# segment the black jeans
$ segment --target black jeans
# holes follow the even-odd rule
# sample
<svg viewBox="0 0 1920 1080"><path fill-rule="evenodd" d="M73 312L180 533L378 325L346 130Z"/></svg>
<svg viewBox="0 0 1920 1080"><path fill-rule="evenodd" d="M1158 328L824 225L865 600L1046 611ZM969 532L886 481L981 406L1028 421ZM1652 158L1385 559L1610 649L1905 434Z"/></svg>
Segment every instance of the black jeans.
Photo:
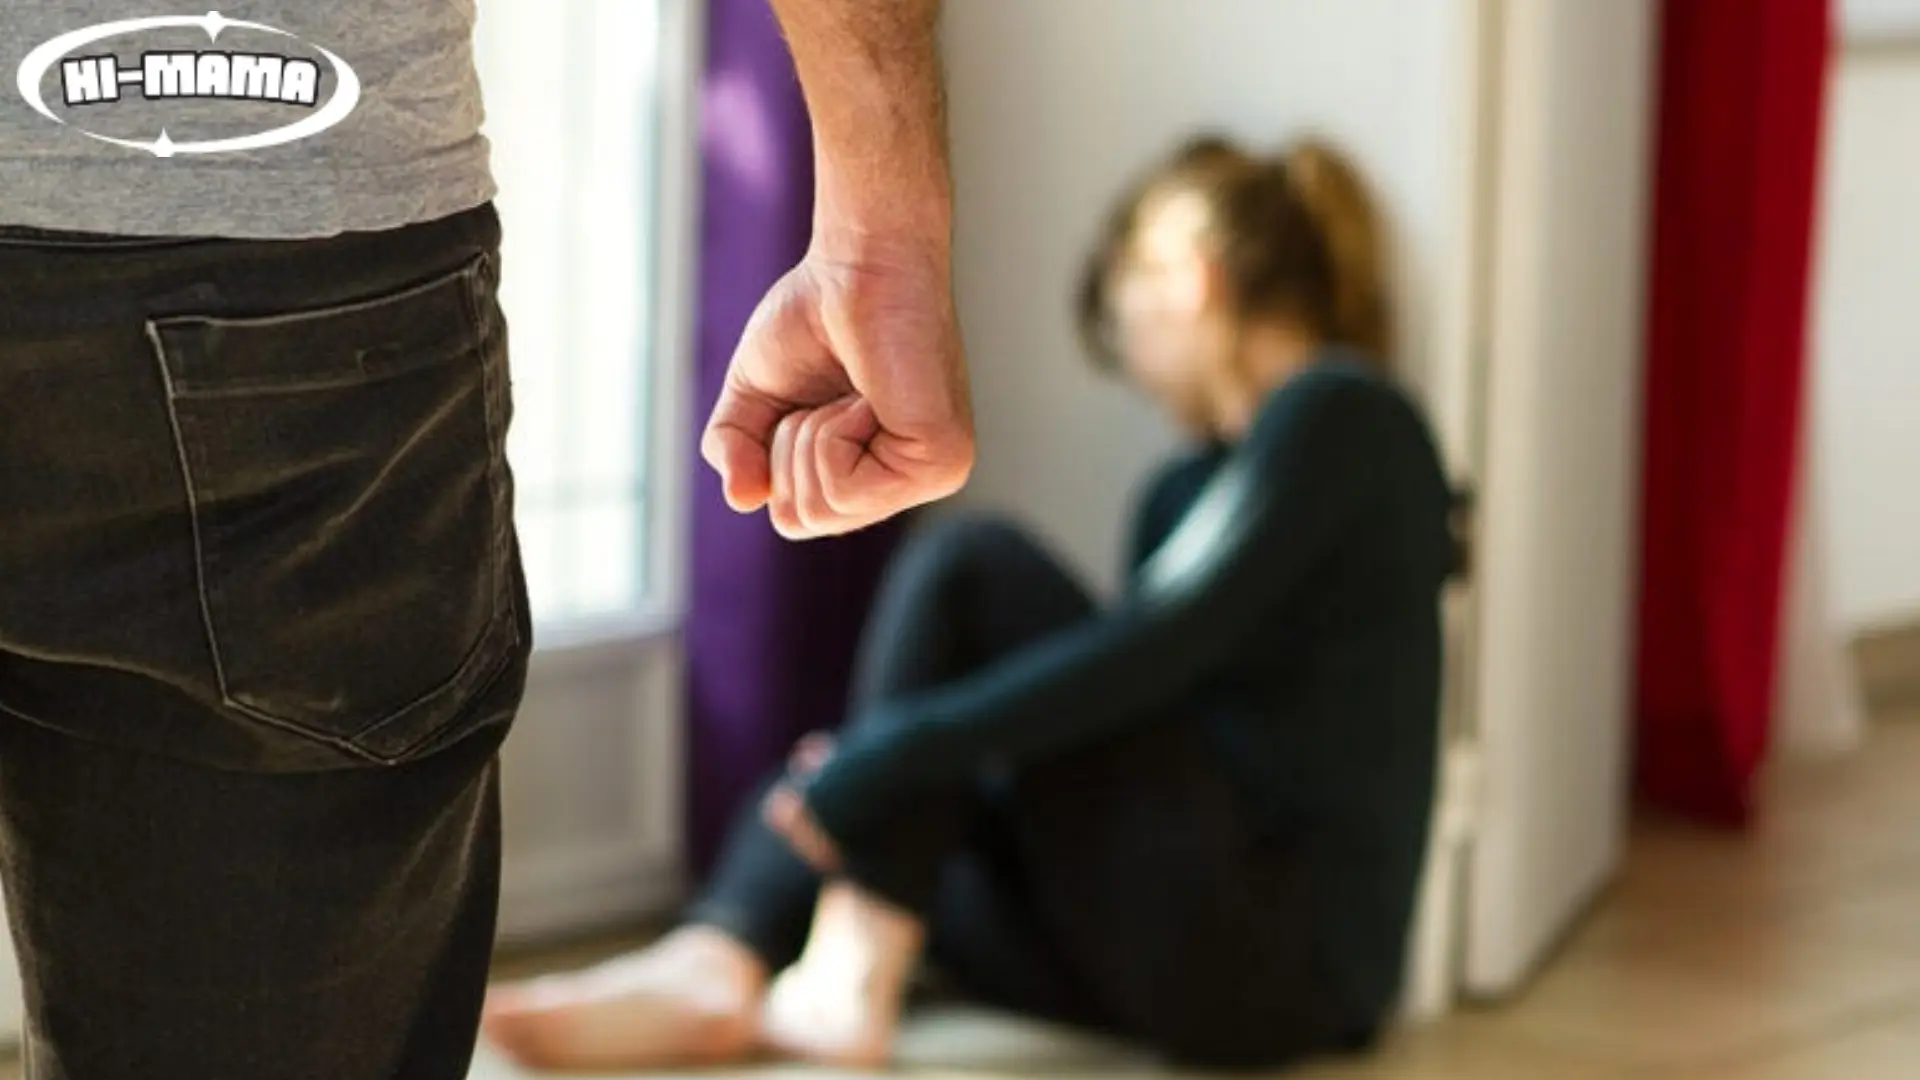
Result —
<svg viewBox="0 0 1920 1080"><path fill-rule="evenodd" d="M454 1080L466 1076L493 942L500 842L496 752L523 693L531 636L504 444L511 411L503 324L495 300L499 219L489 207L397 231L299 242L104 239L0 230L0 866L28 995L27 1074L34 1080Z"/></svg>
<svg viewBox="0 0 1920 1080"><path fill-rule="evenodd" d="M1273 1068L1317 1051L1344 1048L1364 1033L1344 1027L1312 956L1312 931L1300 860L1255 828L1194 718L1171 716L1005 776L983 776L972 791L903 808L877 844L862 849L847 876L928 920L930 959L972 995L1024 1013L1140 1040L1183 1062L1200 1066ZM991 519L949 518L916 535L891 568L863 642L854 706L950 680L1094 613L1093 601L1052 556L1013 526ZM777 970L800 955L820 880L748 806L731 836L713 880L687 917L733 934Z"/></svg>

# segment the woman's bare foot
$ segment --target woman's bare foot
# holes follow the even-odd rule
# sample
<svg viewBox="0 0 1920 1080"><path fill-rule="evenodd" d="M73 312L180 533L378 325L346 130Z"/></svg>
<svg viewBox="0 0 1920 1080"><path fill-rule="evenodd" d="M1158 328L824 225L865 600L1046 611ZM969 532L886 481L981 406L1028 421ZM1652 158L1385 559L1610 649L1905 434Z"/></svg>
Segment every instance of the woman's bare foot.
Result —
<svg viewBox="0 0 1920 1080"><path fill-rule="evenodd" d="M803 1060L843 1068L870 1069L884 1066L890 1057L906 990L920 957L926 931L921 920L848 883L826 885L820 896L808 944L802 958L774 981L763 1015L763 1037L773 1049Z"/></svg>
<svg viewBox="0 0 1920 1080"><path fill-rule="evenodd" d="M711 928L692 926L677 930L647 949L574 974L542 979L490 992L482 1026L489 1040L518 1065L539 1070L638 1070L719 1065L740 1061L755 1053L768 975L760 959L733 938Z"/></svg>

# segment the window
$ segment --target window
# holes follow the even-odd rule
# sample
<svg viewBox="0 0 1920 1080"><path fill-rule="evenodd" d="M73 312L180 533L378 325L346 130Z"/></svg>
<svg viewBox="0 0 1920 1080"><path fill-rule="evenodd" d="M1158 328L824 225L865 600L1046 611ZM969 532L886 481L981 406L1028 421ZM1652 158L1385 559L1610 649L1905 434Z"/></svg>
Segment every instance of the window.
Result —
<svg viewBox="0 0 1920 1080"><path fill-rule="evenodd" d="M510 330L515 408L509 447L517 484L517 518L534 611L544 638L622 634L672 614L678 594L676 545L684 373L690 342L692 108L697 67L693 32L700 6L680 0L482 0L477 45L505 232L502 296Z"/></svg>

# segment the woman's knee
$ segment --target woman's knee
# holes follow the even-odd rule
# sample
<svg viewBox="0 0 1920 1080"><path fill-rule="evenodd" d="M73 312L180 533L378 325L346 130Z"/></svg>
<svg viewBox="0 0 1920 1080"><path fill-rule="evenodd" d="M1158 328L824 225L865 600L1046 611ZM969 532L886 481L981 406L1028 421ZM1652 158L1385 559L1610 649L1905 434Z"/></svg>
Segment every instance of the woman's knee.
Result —
<svg viewBox="0 0 1920 1080"><path fill-rule="evenodd" d="M945 513L918 527L910 538L903 555L919 562L945 567L972 565L984 560L991 563L1025 552L1037 550L1038 546L1030 533L1009 515L988 512L965 511Z"/></svg>
<svg viewBox="0 0 1920 1080"><path fill-rule="evenodd" d="M963 513L946 515L918 529L889 568L880 606L887 614L881 618L897 628L912 618L956 618L967 630L974 663L1027 642L1040 634L1057 630L1091 613L1095 601L1068 569L1023 527L1002 515Z"/></svg>

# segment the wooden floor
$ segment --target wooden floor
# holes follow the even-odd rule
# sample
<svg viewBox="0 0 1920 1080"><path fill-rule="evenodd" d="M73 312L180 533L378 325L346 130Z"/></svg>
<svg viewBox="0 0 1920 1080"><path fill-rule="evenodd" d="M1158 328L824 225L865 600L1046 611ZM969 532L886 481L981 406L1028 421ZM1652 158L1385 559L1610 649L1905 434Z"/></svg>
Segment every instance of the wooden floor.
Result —
<svg viewBox="0 0 1920 1080"><path fill-rule="evenodd" d="M1876 727L1867 751L1839 763L1783 767L1769 780L1768 817L1755 837L1735 838L1652 821L1637 824L1624 874L1611 894L1519 1001L1470 1010L1426 1030L1402 1034L1373 1060L1314 1067L1291 1074L1301 1080L1910 1080L1920 1079L1920 715ZM901 1072L943 1080L1096 1077L1153 1071L1150 1062L1126 1051L968 1009L918 1016L906 1033ZM713 1073L721 1079L829 1076L796 1066ZM483 1051L474 1080L522 1080ZM603 941L551 960L570 967L621 944ZM537 957L519 970L554 967Z"/></svg>
<svg viewBox="0 0 1920 1080"><path fill-rule="evenodd" d="M1471 1010L1423 1031L1404 1033L1370 1061L1315 1067L1292 1074L1302 1080L1909 1080L1920 1078L1920 715L1878 726L1867 751L1837 764L1783 768L1770 781L1768 817L1757 835L1743 840L1655 822L1637 825L1626 868L1616 888L1521 999L1503 1006ZM904 1038L902 1072L942 1080L1056 1079L1154 1073L1152 1063L1126 1050L973 1010L947 1010L914 1018ZM630 934L502 964L503 976L578 966L633 943ZM716 1079L829 1077L827 1072L788 1066L705 1074ZM473 1080L524 1080L482 1049ZM0 1064L0 1080L18 1080L17 1066Z"/></svg>

